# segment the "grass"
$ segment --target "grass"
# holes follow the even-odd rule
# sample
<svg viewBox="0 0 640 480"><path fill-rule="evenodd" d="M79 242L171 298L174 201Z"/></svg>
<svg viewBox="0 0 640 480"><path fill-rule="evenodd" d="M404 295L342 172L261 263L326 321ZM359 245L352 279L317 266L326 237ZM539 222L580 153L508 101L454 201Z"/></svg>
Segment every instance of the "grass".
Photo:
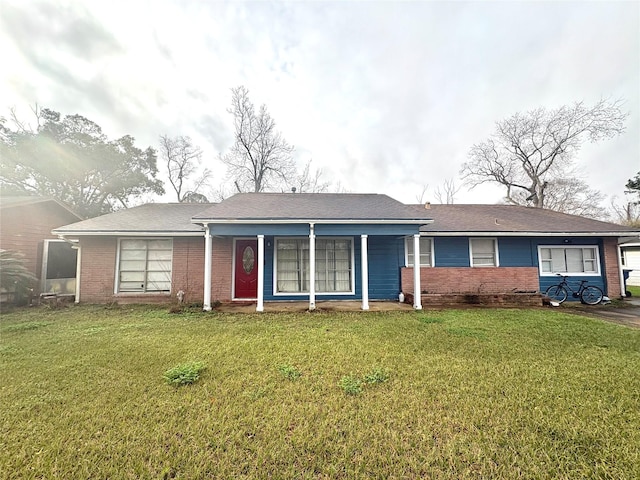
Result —
<svg viewBox="0 0 640 480"><path fill-rule="evenodd" d="M640 297L640 286L635 286L627 285L626 290L630 292L632 295L632 297Z"/></svg>
<svg viewBox="0 0 640 480"><path fill-rule="evenodd" d="M36 309L20 310L0 315L0 452L0 471L6 479L67 478L329 478L640 478L640 331L554 310L505 310L479 309L384 313L341 313L234 315L187 311L172 315L165 309L138 306L113 308L83 306L56 310ZM174 389L161 377L169 368L195 360L207 366L196 383ZM345 376L362 381L361 393L347 396L339 384Z"/></svg>

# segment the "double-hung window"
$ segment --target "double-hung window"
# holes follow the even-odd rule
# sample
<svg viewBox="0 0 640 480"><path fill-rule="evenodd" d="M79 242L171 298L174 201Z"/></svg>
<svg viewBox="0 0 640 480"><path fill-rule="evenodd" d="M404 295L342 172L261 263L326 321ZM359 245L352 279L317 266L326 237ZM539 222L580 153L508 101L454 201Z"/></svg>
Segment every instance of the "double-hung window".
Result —
<svg viewBox="0 0 640 480"><path fill-rule="evenodd" d="M118 292L170 292L171 288L172 264L172 239L121 239L119 245L119 261Z"/></svg>
<svg viewBox="0 0 640 480"><path fill-rule="evenodd" d="M469 240L470 258L472 267L495 267L499 266L498 258L498 248L497 239L493 238L472 238Z"/></svg>
<svg viewBox="0 0 640 480"><path fill-rule="evenodd" d="M320 293L351 293L353 289L353 243L351 238L317 238L315 242L315 292ZM308 293L310 289L310 271L309 238L282 238L276 240L276 293Z"/></svg>
<svg viewBox="0 0 640 480"><path fill-rule="evenodd" d="M590 275L599 275L598 246L539 246L539 260L540 270L542 275L552 275L558 273Z"/></svg>
<svg viewBox="0 0 640 480"><path fill-rule="evenodd" d="M419 241L420 255L420 266L424 266L429 267L433 266L432 243L433 243L431 238L424 237L420 237ZM414 266L414 237L405 238L406 266L409 267Z"/></svg>

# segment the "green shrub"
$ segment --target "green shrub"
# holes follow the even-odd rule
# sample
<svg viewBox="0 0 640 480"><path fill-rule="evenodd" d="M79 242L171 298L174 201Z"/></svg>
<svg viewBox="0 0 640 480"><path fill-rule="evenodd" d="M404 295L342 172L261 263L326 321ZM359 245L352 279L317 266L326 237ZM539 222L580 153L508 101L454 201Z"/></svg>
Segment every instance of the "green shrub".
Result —
<svg viewBox="0 0 640 480"><path fill-rule="evenodd" d="M279 372L287 379L293 381L297 379L302 375L300 371L294 367L288 364L284 364L277 367Z"/></svg>
<svg viewBox="0 0 640 480"><path fill-rule="evenodd" d="M390 377L389 373L386 369L378 368L374 368L371 372L365 375L364 379L365 383L370 384L378 384L386 382Z"/></svg>
<svg viewBox="0 0 640 480"><path fill-rule="evenodd" d="M339 385L346 394L351 395L358 395L362 393L363 389L362 381L358 378L352 375L348 375L341 378Z"/></svg>
<svg viewBox="0 0 640 480"><path fill-rule="evenodd" d="M13 294L13 301L17 304L25 304L31 290L37 281L37 278L26 268L24 255L18 252L6 250L0 250L0 288L4 291Z"/></svg>
<svg viewBox="0 0 640 480"><path fill-rule="evenodd" d="M163 378L170 384L176 386L191 384L198 380L200 373L205 369L205 365L200 362L188 362L176 366L168 370L164 373Z"/></svg>

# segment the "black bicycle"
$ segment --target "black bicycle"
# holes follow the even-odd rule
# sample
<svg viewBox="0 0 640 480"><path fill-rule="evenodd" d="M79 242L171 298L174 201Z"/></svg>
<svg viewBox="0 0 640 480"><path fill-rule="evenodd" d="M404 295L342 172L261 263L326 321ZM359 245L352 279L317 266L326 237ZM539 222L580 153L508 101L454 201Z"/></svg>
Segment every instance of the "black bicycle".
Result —
<svg viewBox="0 0 640 480"><path fill-rule="evenodd" d="M581 280L578 289L574 290L566 280L570 277L559 274L556 274L562 278L562 280L559 284L550 286L545 293L550 299L562 304L568 297L568 291L570 291L573 298L579 298L582 303L589 305L597 305L604 299L604 293L600 288L592 285L585 285L589 282L586 280Z"/></svg>

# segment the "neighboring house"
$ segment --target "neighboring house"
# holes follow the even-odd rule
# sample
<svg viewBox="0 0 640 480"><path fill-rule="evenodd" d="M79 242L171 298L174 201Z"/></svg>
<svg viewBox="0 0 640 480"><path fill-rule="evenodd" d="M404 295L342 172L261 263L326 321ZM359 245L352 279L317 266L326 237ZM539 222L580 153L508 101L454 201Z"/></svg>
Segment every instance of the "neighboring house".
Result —
<svg viewBox="0 0 640 480"><path fill-rule="evenodd" d="M53 292L69 294L75 294L76 264L76 252L71 245L51 233L54 228L82 219L62 203L52 198L29 196L0 196L0 249L19 252L24 255L26 268L39 279L38 292Z"/></svg>
<svg viewBox="0 0 640 480"><path fill-rule="evenodd" d="M622 248L622 261L623 269L630 270L628 279L626 283L633 286L640 286L640 242L638 242L625 244Z"/></svg>
<svg viewBox="0 0 640 480"><path fill-rule="evenodd" d="M307 300L312 310L317 300L359 300L366 311L370 300L397 300L400 292L411 293L415 290L425 293L500 293L516 291L540 291L557 281L556 271L571 275L574 280L585 278L615 298L621 294L619 242L638 238L639 230L540 209L502 205L405 205L383 194L238 194L218 204L149 204L58 228L54 232L80 245L79 302L137 302L166 301L183 291L187 302L203 302L205 310L215 301L255 302L259 312L267 301ZM414 308L421 308L421 295L414 295ZM421 269L413 270L414 257L420 259Z"/></svg>

